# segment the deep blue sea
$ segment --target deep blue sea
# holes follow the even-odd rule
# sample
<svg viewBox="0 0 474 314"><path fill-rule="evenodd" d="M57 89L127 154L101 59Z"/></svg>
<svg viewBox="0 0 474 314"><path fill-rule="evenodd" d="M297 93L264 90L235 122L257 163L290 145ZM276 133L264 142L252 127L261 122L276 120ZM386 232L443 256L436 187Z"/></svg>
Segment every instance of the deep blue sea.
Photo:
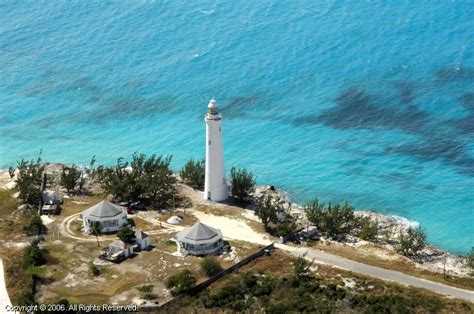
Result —
<svg viewBox="0 0 474 314"><path fill-rule="evenodd" d="M134 152L173 154L173 168L179 169L188 157L201 158L205 153L205 126L203 118L209 98L216 97L224 116L223 129L227 170L232 166L246 167L258 175L258 184L272 184L287 191L294 201L303 203L315 195L324 201L348 201L358 209L369 209L418 221L427 232L430 241L454 252L466 253L474 242L474 1L181 1L15 1L0 1L0 169L8 168L21 158L35 158L41 149L43 160L87 165L94 154L99 163L112 164L119 156L128 157Z"/></svg>

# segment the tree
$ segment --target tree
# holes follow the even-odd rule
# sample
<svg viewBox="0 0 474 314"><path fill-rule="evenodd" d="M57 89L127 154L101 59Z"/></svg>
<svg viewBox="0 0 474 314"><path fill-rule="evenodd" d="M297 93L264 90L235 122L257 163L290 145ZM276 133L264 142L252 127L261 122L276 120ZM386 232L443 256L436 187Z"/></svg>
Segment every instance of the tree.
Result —
<svg viewBox="0 0 474 314"><path fill-rule="evenodd" d="M239 169L232 167L230 172L231 178L231 194L237 201L241 203L245 203L249 200L251 193L253 193L255 189L255 179L253 173L248 171L245 169Z"/></svg>
<svg viewBox="0 0 474 314"><path fill-rule="evenodd" d="M42 220L40 216L36 215L34 215L29 224L23 227L24 230L27 235L31 236L35 235L37 236L43 233L45 229L45 227Z"/></svg>
<svg viewBox="0 0 474 314"><path fill-rule="evenodd" d="M297 229L297 225L293 217L289 215L286 215L285 221L282 223L278 224L276 231L277 236L285 238L290 238L294 236Z"/></svg>
<svg viewBox="0 0 474 314"><path fill-rule="evenodd" d="M196 161L193 159L189 159L185 164L181 170L180 175L184 182L190 186L197 189L202 190L204 189L205 179L205 160L203 159Z"/></svg>
<svg viewBox="0 0 474 314"><path fill-rule="evenodd" d="M223 269L222 267L215 257L211 256L206 256L208 257L204 257L200 262L200 265L203 272L209 277L213 276L221 272Z"/></svg>
<svg viewBox="0 0 474 314"><path fill-rule="evenodd" d="M25 270L34 267L41 266L45 264L46 264L46 259L44 255L47 251L45 249L41 249L36 245L30 245L24 249L22 257L22 266Z"/></svg>
<svg viewBox="0 0 474 314"><path fill-rule="evenodd" d="M17 163L18 174L16 180L17 185L19 190L19 197L25 204L34 205L38 205L42 198L41 187L44 169L44 165L41 164L41 159L39 156L36 161L32 160L31 161L27 161L23 159Z"/></svg>
<svg viewBox="0 0 474 314"><path fill-rule="evenodd" d="M125 162L120 157L114 167L108 167L98 166L95 172L106 193L112 194L119 199L130 203L137 202L144 202L152 206L157 208L166 206L176 192L176 180L170 167L172 156L165 156L167 157L153 155L147 158L144 154L133 153L131 162Z"/></svg>
<svg viewBox="0 0 474 314"><path fill-rule="evenodd" d="M319 202L318 198L314 198L304 206L304 211L306 214L307 219L319 229L321 229L322 224L323 220L323 212L325 208L325 204Z"/></svg>
<svg viewBox="0 0 474 314"><path fill-rule="evenodd" d="M327 207L324 203L320 203L316 197L306 205L304 209L308 219L312 223L322 232L327 236L332 238L337 237L347 232L350 226L354 221L354 210L347 202L342 205L338 204L331 206L331 203Z"/></svg>
<svg viewBox="0 0 474 314"><path fill-rule="evenodd" d="M357 236L364 240L374 240L378 234L378 221L374 221L372 220L368 217L362 217L359 219L360 229Z"/></svg>
<svg viewBox="0 0 474 314"><path fill-rule="evenodd" d="M420 228L415 228L409 227L406 233L401 233L399 237L399 244L395 247L397 251L405 256L413 256L417 254L421 250L425 247L426 243L426 233Z"/></svg>
<svg viewBox="0 0 474 314"><path fill-rule="evenodd" d="M255 213L260 219L264 225L265 229L268 229L268 224L271 222L277 223L277 214L281 209L274 201L271 194L266 194L258 200L256 206Z"/></svg>
<svg viewBox="0 0 474 314"><path fill-rule="evenodd" d="M306 258L306 253L303 255L298 257L294 263L293 266L293 271L294 275L297 280L300 280L307 277L310 273L312 262L309 262Z"/></svg>
<svg viewBox="0 0 474 314"><path fill-rule="evenodd" d="M99 237L102 233L102 226L100 222L99 221L95 221L90 225L92 234L96 236L97 244L99 248L100 246L99 239L98 239Z"/></svg>
<svg viewBox="0 0 474 314"><path fill-rule="evenodd" d="M474 246L473 248L472 246L470 251L466 256L466 263L467 267L468 267L472 270L474 270Z"/></svg>
<svg viewBox="0 0 474 314"><path fill-rule="evenodd" d="M61 174L60 182L61 186L65 187L68 194L72 190L74 190L79 181L81 177L81 170L80 172L74 163L71 167L64 167Z"/></svg>
<svg viewBox="0 0 474 314"><path fill-rule="evenodd" d="M165 284L166 288L171 289L172 293L177 294L186 292L195 285L196 281L197 281L195 276L191 270L187 269L184 269L167 278Z"/></svg>
<svg viewBox="0 0 474 314"><path fill-rule="evenodd" d="M128 227L123 228L119 231L118 231L117 235L120 240L126 243L132 243L134 238L135 238L135 233L131 228L127 226Z"/></svg>

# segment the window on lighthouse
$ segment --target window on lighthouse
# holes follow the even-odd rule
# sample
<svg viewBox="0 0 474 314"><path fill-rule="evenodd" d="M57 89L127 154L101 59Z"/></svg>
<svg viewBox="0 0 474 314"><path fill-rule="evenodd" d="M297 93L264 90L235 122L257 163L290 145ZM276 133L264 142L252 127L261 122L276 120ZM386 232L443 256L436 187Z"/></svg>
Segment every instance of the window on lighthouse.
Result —
<svg viewBox="0 0 474 314"><path fill-rule="evenodd" d="M211 145L211 140L208 140L208 145Z"/></svg>

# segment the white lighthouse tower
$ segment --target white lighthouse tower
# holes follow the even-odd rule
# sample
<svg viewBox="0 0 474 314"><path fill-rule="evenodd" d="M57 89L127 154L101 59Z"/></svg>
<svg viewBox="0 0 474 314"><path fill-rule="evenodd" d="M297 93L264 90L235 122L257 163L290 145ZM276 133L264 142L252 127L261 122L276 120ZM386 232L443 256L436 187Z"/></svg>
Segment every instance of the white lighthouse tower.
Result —
<svg viewBox="0 0 474 314"><path fill-rule="evenodd" d="M216 103L215 99L211 99L208 105L208 111L205 116L204 120L206 124L206 154L204 199L215 201L225 201L228 197L227 181L225 175L225 170L223 148L222 134L221 127L222 115L218 113L217 103Z"/></svg>

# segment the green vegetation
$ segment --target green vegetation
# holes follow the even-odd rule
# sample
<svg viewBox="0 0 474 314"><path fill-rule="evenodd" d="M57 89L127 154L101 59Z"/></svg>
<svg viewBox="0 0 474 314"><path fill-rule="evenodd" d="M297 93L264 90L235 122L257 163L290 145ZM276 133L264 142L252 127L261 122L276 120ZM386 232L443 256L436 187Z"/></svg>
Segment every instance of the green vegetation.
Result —
<svg viewBox="0 0 474 314"><path fill-rule="evenodd" d="M98 239L99 237L102 233L102 227L100 222L98 221L94 221L91 226L91 230L92 234L96 236L97 244L98 247L100 247L99 239Z"/></svg>
<svg viewBox="0 0 474 314"><path fill-rule="evenodd" d="M158 295L153 293L153 291L154 285L148 284L149 285L144 285L137 288L137 289L140 293L142 297L143 298L149 300L157 299L158 297Z"/></svg>
<svg viewBox="0 0 474 314"><path fill-rule="evenodd" d="M277 214L283 210L279 205L274 202L272 195L266 193L261 199L257 200L255 214L259 217L263 224L266 230L268 230L268 226L270 222L277 223Z"/></svg>
<svg viewBox="0 0 474 314"><path fill-rule="evenodd" d="M410 228L404 233L400 234L399 238L399 242L395 247L397 251L405 256L415 256L421 250L425 247L426 243L426 233L420 228Z"/></svg>
<svg viewBox="0 0 474 314"><path fill-rule="evenodd" d="M23 229L28 236L38 236L45 232L46 228L43 223L41 219L38 215L34 215L31 220L29 224L23 227Z"/></svg>
<svg viewBox="0 0 474 314"><path fill-rule="evenodd" d="M37 245L30 245L23 250L22 261L22 266L24 270L26 270L32 267L42 266L42 265L46 264L47 261L45 255L47 252L47 250L39 248Z"/></svg>
<svg viewBox="0 0 474 314"><path fill-rule="evenodd" d="M89 265L89 271L92 276L99 276L101 273L101 268L93 263L91 262Z"/></svg>
<svg viewBox="0 0 474 314"><path fill-rule="evenodd" d="M20 306L28 306L34 304L35 304L34 296L32 292L30 291L22 291L13 297L12 303L15 305Z"/></svg>
<svg viewBox="0 0 474 314"><path fill-rule="evenodd" d="M195 285L197 280L196 277L192 271L188 269L182 269L182 270L171 276L167 278L165 284L166 288L171 289L172 294L180 294L186 292Z"/></svg>
<svg viewBox="0 0 474 314"><path fill-rule="evenodd" d="M466 263L469 268L474 271L474 247L471 247L471 249L469 253L467 254L466 259L467 257Z"/></svg>
<svg viewBox="0 0 474 314"><path fill-rule="evenodd" d="M78 169L74 163L72 166L63 168L60 179L60 185L67 189L67 193L69 193L74 190L76 186L79 182L81 177L81 173Z"/></svg>
<svg viewBox="0 0 474 314"><path fill-rule="evenodd" d="M196 161L193 159L189 159L185 164L181 170L180 175L183 181L190 186L197 189L202 190L204 189L205 179L205 159L203 159Z"/></svg>
<svg viewBox="0 0 474 314"><path fill-rule="evenodd" d="M200 262L200 266L203 272L206 276L211 277L221 272L223 269L219 262L215 257L211 256L208 256L203 258Z"/></svg>
<svg viewBox="0 0 474 314"><path fill-rule="evenodd" d="M254 192L256 183L255 178L252 172L248 171L245 169L240 169L232 167L230 171L231 190L231 194L235 200L239 203L244 204L250 201L251 194Z"/></svg>
<svg viewBox="0 0 474 314"><path fill-rule="evenodd" d="M338 204L331 206L331 203L327 206L323 203L319 203L319 199L315 198L306 205L304 209L307 215L308 220L316 226L317 226L320 231L330 238L338 238L349 232L355 222L354 215L354 210L347 202L342 205Z"/></svg>
<svg viewBox="0 0 474 314"><path fill-rule="evenodd" d="M43 175L44 169L44 165L41 164L41 159L39 156L36 161L32 160L30 161L22 160L17 163L18 174L16 180L17 186L19 190L19 198L26 204L32 205L34 206L38 205L42 198L41 189L40 191Z"/></svg>
<svg viewBox="0 0 474 314"><path fill-rule="evenodd" d="M122 158L118 159L116 165L112 167L98 166L95 172L106 193L113 194L117 199L131 203L138 202L157 208L168 206L176 192L176 180L170 167L171 159L171 155L166 157L153 155L147 158L144 154L133 153L131 162L124 162Z"/></svg>
<svg viewBox="0 0 474 314"><path fill-rule="evenodd" d="M299 256L295 261L293 267L294 277L295 275L296 280L304 280L304 279L309 277L311 269L312 263L313 262L309 262L306 258L306 254L302 255L304 256Z"/></svg>
<svg viewBox="0 0 474 314"><path fill-rule="evenodd" d="M368 217L361 217L359 220L360 228L359 232L357 234L358 237L364 240L370 241L375 240L378 234L378 221L374 221Z"/></svg>
<svg viewBox="0 0 474 314"><path fill-rule="evenodd" d="M120 240L126 243L133 243L133 239L135 238L135 233L131 228L127 226L128 227L123 228L117 232L117 235Z"/></svg>

